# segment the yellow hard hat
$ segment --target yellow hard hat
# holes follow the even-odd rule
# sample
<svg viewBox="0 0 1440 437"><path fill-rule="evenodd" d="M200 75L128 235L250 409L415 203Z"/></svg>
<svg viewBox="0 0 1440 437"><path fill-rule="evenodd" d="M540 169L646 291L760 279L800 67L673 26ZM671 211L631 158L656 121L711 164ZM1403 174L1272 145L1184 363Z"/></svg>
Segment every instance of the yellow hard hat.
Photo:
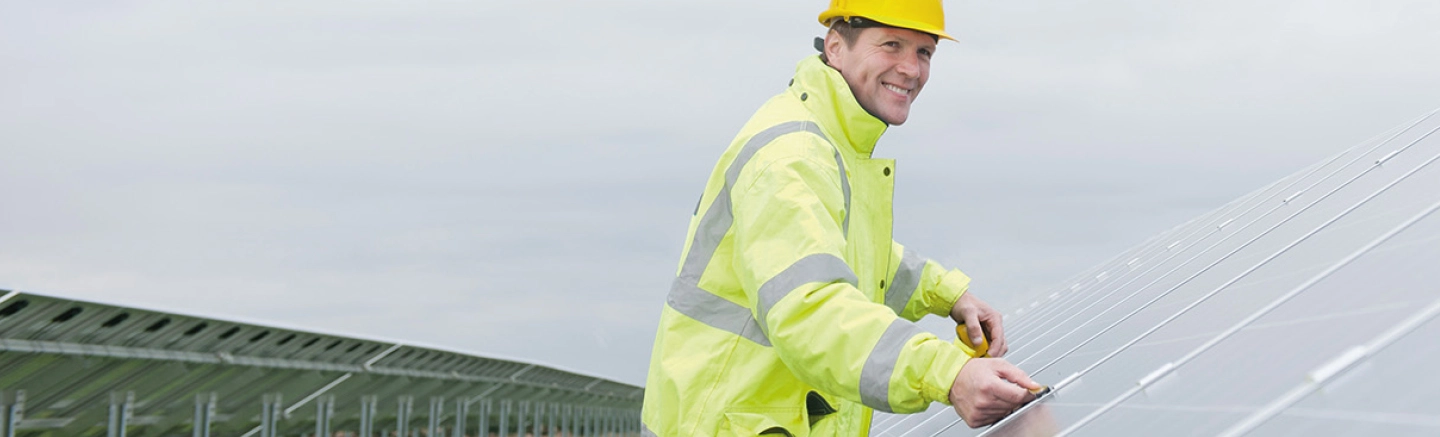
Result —
<svg viewBox="0 0 1440 437"><path fill-rule="evenodd" d="M830 7L819 15L819 22L828 27L835 18L845 19L853 17L861 17L893 27L905 28L934 35L940 38L956 40L945 32L943 7L941 0L831 0Z"/></svg>

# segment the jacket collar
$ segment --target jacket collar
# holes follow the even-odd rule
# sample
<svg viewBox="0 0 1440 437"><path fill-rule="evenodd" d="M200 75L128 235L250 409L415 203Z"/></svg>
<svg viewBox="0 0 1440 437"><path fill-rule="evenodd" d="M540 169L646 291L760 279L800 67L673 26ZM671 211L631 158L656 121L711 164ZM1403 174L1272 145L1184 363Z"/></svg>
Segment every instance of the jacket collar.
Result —
<svg viewBox="0 0 1440 437"><path fill-rule="evenodd" d="M794 94L807 96L800 102L815 118L822 128L833 140L846 145L865 157L869 157L879 139L889 125L869 113L860 106L842 75L835 69L827 65L816 55L805 58L799 63L790 92Z"/></svg>

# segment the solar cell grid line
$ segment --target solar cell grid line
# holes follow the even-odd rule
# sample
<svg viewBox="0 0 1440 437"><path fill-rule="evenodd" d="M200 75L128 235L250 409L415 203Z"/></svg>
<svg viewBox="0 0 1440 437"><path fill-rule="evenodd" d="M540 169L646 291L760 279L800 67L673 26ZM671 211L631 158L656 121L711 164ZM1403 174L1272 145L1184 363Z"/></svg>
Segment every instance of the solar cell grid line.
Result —
<svg viewBox="0 0 1440 437"><path fill-rule="evenodd" d="M1168 271L1156 277L1143 286L1135 289L1128 295L1106 307L1097 314L1090 315L1089 311L1103 303L1109 302L1110 298L1164 265L1181 253L1190 253L1191 248L1221 231L1220 227L1211 228L1209 233L1191 241L1182 248L1171 252L1158 262L1152 263L1146 268L1123 283L1112 287L1103 295L1096 298L1087 300L1084 306L1077 310L1072 308L1065 311L1068 315L1038 335L1041 336L1048 335L1056 329L1067 324L1075 319L1087 315L1091 316L1085 323L1095 322L1099 317L1109 313L1142 292L1204 255L1247 228L1251 224L1268 215L1281 206L1277 205L1263 215L1251 221L1202 250L1193 254L1190 258L1174 266ZM1070 331L1052 340L1036 351L1033 357L1049 349L1076 331ZM1028 351L1033 342L1019 341L1016 353ZM1016 364L1028 364L1028 359Z"/></svg>
<svg viewBox="0 0 1440 437"><path fill-rule="evenodd" d="M1075 296L1083 296L1087 299L1077 299L1076 303L1058 314L1059 319L1034 329L1039 332L1031 336L1018 336L1014 343L1016 347L1012 349L1012 354L1018 356L1023 352L1029 350L1034 343L1030 340L1049 334L1058 327L1062 326L1078 317L1118 292L1138 278L1149 272L1193 245L1217 233L1219 229L1211 228L1209 232L1188 244L1181 250L1173 252L1159 263L1154 263L1143 272L1123 284L1103 289L1097 289L1087 294L1076 293ZM1065 337L1060 337L1038 350L1043 351ZM1107 309L1091 317L1103 316L1110 309ZM1105 294L1096 298L1090 298L1101 291ZM1077 310L1075 306L1084 305Z"/></svg>
<svg viewBox="0 0 1440 437"><path fill-rule="evenodd" d="M1440 389L1440 379L1434 378L1434 362L1440 359L1440 351L1435 346L1435 338L1440 338L1440 320L1431 319L1382 350L1370 351L1357 358L1363 360L1326 379L1325 385L1251 431L1246 435L1367 435L1431 437L1440 429L1440 401L1433 394ZM1322 366L1317 371L1330 371Z"/></svg>
<svg viewBox="0 0 1440 437"><path fill-rule="evenodd" d="M1219 231L1219 227L1209 226L1227 217L1245 217L1260 206L1285 193L1290 193L1293 186L1307 179L1315 173L1359 147L1353 146L1344 152L1335 155L1328 159L1312 165L1296 173L1281 179L1254 193L1250 196L1256 198L1264 198L1246 207L1241 212L1234 214L1219 214L1224 208L1215 210L1215 220L1201 220L1200 225L1190 228L1192 232L1175 240L1160 253L1168 253L1161 261L1154 263L1145 263L1150 266L1137 275L1133 275L1129 281L1110 289L1109 293L1099 299L1086 299L1087 305L1076 312L1073 304L1061 310L1056 310L1064 319L1051 324L1038 335L1044 335L1065 324L1100 302L1100 299L1105 299L1167 262L1180 253L1188 251L1190 247ZM1026 345L1026 341L1032 338L1027 330L1022 329L1011 343L1018 345L1017 349L1023 349ZM1173 250L1175 245L1192 237L1197 233L1208 230L1207 234L1190 242L1178 250ZM1287 180L1291 182L1277 189L1271 190ZM1370 150L1356 157L1356 161L1375 149ZM1078 298L1080 294L1072 292L1071 296ZM1231 202L1243 206L1246 202ZM1050 305L1051 308L1060 308L1060 305ZM1170 237L1161 241L1171 241ZM1272 193L1268 196L1262 196L1266 193Z"/></svg>
<svg viewBox="0 0 1440 437"><path fill-rule="evenodd" d="M1136 271L1136 264L1149 266L1121 286L1106 288L1110 291L1099 299L1106 299L1137 278L1146 274L1198 242L1219 231L1215 223L1222 223L1230 217L1242 217L1256 207L1288 190L1289 186L1276 191L1268 197L1246 207L1250 200L1260 197L1282 182L1293 179L1296 184L1310 173L1303 171L1289 176L1243 198L1216 209L1196 220L1191 221L1192 225L1181 228L1152 239L1155 243L1141 247L1113 260L1104 270L1108 271L1120 265L1119 260L1130 259L1124 264L1130 268L1120 274L1119 278ZM1023 348L1037 335L1045 335L1080 315L1073 309L1079 305L1086 305L1081 311L1087 310L1100 302L1092 294L1079 292L1101 285L1102 280L1097 279L1093 282L1083 281L1084 287L1078 282L1070 288L1071 293L1065 293L1066 297L1063 301L1040 308L1046 316L1029 319L1032 323L1016 325L1006 332L1014 332L1011 343ZM1175 245L1188 240L1196 234L1209 231L1204 235L1176 251ZM1154 256L1165 256L1159 263L1149 262ZM1154 253L1141 253L1147 249L1154 249ZM1310 166L1317 170L1322 166L1317 164ZM1243 212L1236 214L1234 210L1244 208ZM1162 245L1166 241L1174 242Z"/></svg>
<svg viewBox="0 0 1440 437"><path fill-rule="evenodd" d="M1149 375L1144 379L1152 380L1183 365L1284 303L1352 262L1389 239L1440 209L1440 202L1436 202L1418 214L1311 278L1224 331L1159 371ZM1068 435L1116 406L1144 388L1144 383L1133 387L1063 431L1060 435ZM1343 213L1327 222L1321 228L1327 226L1435 161L1440 155L1436 155L1379 190L1347 209ZM1173 315L1160 324L1128 343L1127 347L1202 302L1202 298ZM1207 298L1257 269L1258 264L1205 296ZM1305 236L1263 261L1262 265L1312 235L1314 231ZM1114 352L1081 372L1082 375L1116 354Z"/></svg>
<svg viewBox="0 0 1440 437"><path fill-rule="evenodd" d="M1290 190L1295 184L1307 178L1342 157L1373 142L1378 141L1375 145L1357 156L1348 163L1342 169L1347 167L1410 129L1434 115L1435 111L1422 116L1407 124L1402 124L1383 132L1347 149L1341 153L1334 155L1329 159L1309 166L1291 175L1270 184L1235 201L1230 202L1227 206L1214 210L1209 214L1215 214L1225 211L1228 206L1240 204L1252 198L1257 198L1268 192L1272 192L1272 188L1288 180L1292 181L1283 188L1276 190L1266 200L1272 199L1280 194L1290 194L1285 200L1286 204L1305 189L1292 195ZM1018 323L1010 330L1022 333L1028 332L1024 323ZM1253 205L1243 213L1228 215L1232 217L1240 217L1247 214L1264 201ZM1020 344L1026 343L1022 339L1011 343ZM1180 240L1176 240L1168 249L1172 248L1174 244L1178 244ZM1060 308L1055 306L1048 306L1040 310L1051 308ZM1338 170L1325 178L1327 179L1339 171ZM1201 219L1192 219L1191 222L1201 221ZM1207 229L1203 224L1197 228ZM1066 310L1063 314L1074 314ZM1027 323L1033 319L1023 319ZM1086 283L1087 287L1096 284ZM1072 299L1079 295L1071 294ZM1034 314L1033 310L1025 314ZM1314 184L1307 189L1313 188ZM1077 283L1072 289L1080 284Z"/></svg>
<svg viewBox="0 0 1440 437"><path fill-rule="evenodd" d="M962 423L964 421L954 412L953 408L949 410L928 415L925 419L906 432L899 434L899 437L903 437L915 435L924 435L926 430L934 427L939 424L949 423L954 424Z"/></svg>
<svg viewBox="0 0 1440 437"><path fill-rule="evenodd" d="M955 414L947 407L946 409L937 409L933 411L902 415L897 415L899 420L894 420L889 422L882 427L878 427L872 426L872 434L879 436L887 435L892 436L901 435L908 430L911 429L926 418L936 414L945 414L945 411L951 411L949 414Z"/></svg>
<svg viewBox="0 0 1440 437"><path fill-rule="evenodd" d="M1082 275L1063 282L1074 284L1068 287L1062 287L1051 293L1049 301L1033 310L1024 313L1027 317L1014 323L1007 323L1007 332L1015 345L1022 342L1026 334L1034 331L1036 325L1042 325L1065 313L1066 305L1075 305L1077 301L1083 301L1086 292L1104 282L1096 277L1122 265L1122 260L1142 259L1151 255L1147 251L1164 251L1153 245L1140 245L1118 255L1105 263L1093 268Z"/></svg>
<svg viewBox="0 0 1440 437"><path fill-rule="evenodd" d="M1301 400L1322 388L1328 383L1337 379L1393 344L1401 338L1411 334L1425 324L1433 321L1440 312L1440 299L1435 301L1365 344L1351 348L1344 354L1310 372L1300 384L1221 433L1220 437L1237 437L1247 434Z"/></svg>
<svg viewBox="0 0 1440 437"><path fill-rule="evenodd" d="M1179 283L1127 314L1123 317L1065 352L1062 356L1069 355L1154 303L1246 247L1328 198L1351 183L1361 178L1380 166L1378 162L1371 166L1284 219ZM1189 309L1242 278L1342 218L1348 214L1406 179L1435 161L1440 155L1434 155L1419 165L1372 193L1364 199L1346 209L1265 259L1188 306ZM1104 357L1098 362L1087 367L1087 371L1102 363L1121 351L1137 342L1145 336L1182 314L1182 310ZM1440 124L1426 133L1390 155L1410 148L1440 129ZM1043 371L1060 360L1055 359L1034 372Z"/></svg>
<svg viewBox="0 0 1440 437"><path fill-rule="evenodd" d="M1322 228L1319 228L1315 230L1317 231L1312 231L1312 235L1319 231L1319 229L1323 229L1323 226L1326 226L1322 224ZM1274 256L1275 255L1272 255L1272 259ZM1240 276L1243 277L1243 275ZM1214 291L1211 292L1214 293ZM1333 223L1333 218L1332 221ZM1266 262L1268 261L1263 261ZM1113 357L1113 352L1112 355ZM1431 160L1433 160L1432 158ZM1394 183L1393 181L1392 183ZM1384 190L1383 188L1382 190ZM1253 271L1252 269L1251 271ZM1092 367L1093 369L1093 366Z"/></svg>
<svg viewBox="0 0 1440 437"><path fill-rule="evenodd" d="M1397 135L1410 127L1401 128L1406 125L1402 124L1356 145L1339 154L1334 155L1330 159L1310 166L1297 172L1289 177L1280 180L1247 196L1248 197L1253 197L1266 192L1270 192L1270 187L1289 180L1289 183L1278 191L1287 192L1297 183L1325 167L1354 150L1381 138L1390 135L1392 138L1396 135L1391 135L1393 133ZM1078 281L1073 279L1062 283L1076 283L1068 288L1072 292L1065 292L1066 288L1060 288L1061 292L1067 296L1067 299L1072 299L1079 296L1088 296L1088 294L1075 292L1079 287ZM1094 271L1101 270L1102 267L1109 267L1109 265L1114 264L1114 259L1110 262L1104 263L1088 271L1077 276L1081 278L1093 277ZM944 414L934 414L925 421L921 423L921 426L948 416ZM1051 301L1047 303L1045 309L1058 308L1062 302ZM1033 316L1045 313L1041 312L1022 312L1017 312L1017 316L1025 316L1023 315ZM1415 120L1410 126L1417 124L1435 113L1433 112ZM961 422L957 417L949 416L952 420L951 426ZM1017 317L1014 319L1028 322L1033 320L1033 318ZM1202 220L1204 216L1188 221L1187 225L1194 222ZM1187 228L1186 224L1173 228L1176 230L1182 230ZM1166 248L1166 250L1171 250L1175 244L1180 242L1176 241ZM1149 242L1143 243L1138 247L1145 247L1149 245ZM1278 194L1273 194L1268 198L1273 199ZM1210 214L1220 211L1220 208L1211 212ZM1021 324L1012 324L1011 326L1019 327ZM1252 210L1259 204L1250 206ZM916 434L907 431L906 435ZM1238 202L1243 201L1244 198L1235 201ZM1013 333L1017 328L1011 328ZM1386 142L1390 141L1387 138ZM939 433L934 434L939 436ZM1012 336L1012 343L1014 342ZM1286 200L1292 200L1287 198Z"/></svg>
<svg viewBox="0 0 1440 437"><path fill-rule="evenodd" d="M874 412L872 416L871 431L874 432L878 432L903 419L904 415L894 414L879 412Z"/></svg>
<svg viewBox="0 0 1440 437"><path fill-rule="evenodd" d="M1274 190L1274 194L1268 197L1263 201L1253 205L1243 213L1232 216L1234 217L1241 217L1247 214L1266 201L1272 200L1280 194L1288 194L1291 196L1286 198L1284 203L1287 203L1295 197L1291 190L1294 185L1306 179L1323 168L1336 161L1350 152L1355 150L1361 146L1359 145L1352 147L1344 152L1333 156L1329 159L1315 165L1312 165L1309 170L1303 170L1295 175L1281 180L1293 179L1291 183L1278 190ZM1301 193L1313 189L1321 181L1327 180L1346 168L1362 159L1379 148L1393 140L1398 136L1406 132L1419 123L1428 119L1434 112L1431 113L1417 119L1413 124L1397 126L1396 128L1392 128L1393 133L1388 133L1388 137L1384 134L1378 135L1367 142L1375 140L1384 137L1385 139L1377 143L1372 147L1362 153L1357 155L1343 166L1334 170L1323 178L1311 184L1304 189L1295 193ZM1185 248L1177 252L1186 252L1193 243ZM1148 287L1160 279L1156 280L1144 287ZM1244 226L1247 227L1255 222L1252 221ZM1205 249L1208 251L1215 246ZM1262 193L1270 190L1261 190ZM1018 345L1025 342L1016 342ZM1200 255L1198 253L1192 260ZM1273 186L1279 182L1270 184ZM1211 228L1212 232L1217 229ZM1363 142L1361 145L1367 144ZM1075 313L1071 313L1073 317ZM1177 265L1176 269L1180 268Z"/></svg>
<svg viewBox="0 0 1440 437"><path fill-rule="evenodd" d="M1188 227L1184 225L1171 228L1159 236L1153 237L1148 241L1130 248L1118 255L1106 260L1060 282L1062 284L1074 284L1068 287L1060 287L1055 289L1054 293L1060 293L1068 298L1077 292L1096 284L1095 277L1100 273L1119 265L1122 260L1131 259L1133 254L1146 249L1159 242L1155 242L1172 232L1180 232ZM1021 307L1006 316L1007 326L1021 326L1044 314L1051 307L1047 306L1037 308L1033 311ZM1224 207L1208 212L1199 218L1191 219L1192 222L1205 218L1223 211Z"/></svg>
<svg viewBox="0 0 1440 437"><path fill-rule="evenodd" d="M929 415L935 412L933 411L901 415L899 420L894 421L879 431L877 437L885 435L898 435L905 430L910 429L926 419ZM876 429L872 425L872 430Z"/></svg>
<svg viewBox="0 0 1440 437"><path fill-rule="evenodd" d="M1214 216L1221 216L1236 202L1232 202L1219 208L1214 209L1191 221L1185 225L1173 227L1165 232L1150 238L1145 242L1132 247L1121 253L1059 283L1064 284L1074 284L1068 287L1059 287L1056 292L1072 296L1077 292L1098 285L1102 281L1095 278L1123 264L1128 260L1138 257L1143 252L1159 247L1163 241L1168 241L1173 234L1184 233L1189 230L1203 228L1203 222ZM1025 322L1044 315L1053 308L1047 305L1032 311L1027 311L1023 314L1029 317ZM1022 325L1021 321L1017 320L1017 328Z"/></svg>
<svg viewBox="0 0 1440 437"><path fill-rule="evenodd" d="M1440 246L1392 250L1400 242L1411 241L1415 236L1440 234L1440 217L1433 215L1297 297L1155 383L1084 427L1081 435L1123 434L1126 429L1146 429L1150 435L1214 435L1292 387L1297 377L1341 354L1351 345L1364 343L1435 298L1434 287L1414 285L1436 283L1440 278L1433 269L1435 260L1440 259ZM1309 270L1303 276L1269 292L1236 286L1211 301L1208 312L1198 309L1085 377L1088 387L1065 394L1071 404L1084 400L1089 406L1068 405L1061 423L1070 423L1114 397L1140 375L1178 357L1263 304L1234 303L1247 300L1242 294L1264 294L1267 302L1316 272ZM1400 377L1385 382L1396 389L1367 392L1363 402L1348 402L1349 408L1330 409L1332 415L1351 411L1395 411L1394 405L1377 410L1373 401L1431 394L1440 388L1420 377L1413 386ZM1387 223L1386 228L1357 234L1366 240L1348 246L1345 253L1326 256L1327 266L1395 224ZM1173 341L1182 347L1157 346L1159 340L1191 332L1207 332L1191 340ZM1316 404L1329 407L1337 394L1328 389ZM1289 416L1280 422L1294 430L1304 420ZM1244 308L1244 312L1217 318L1202 314L1224 314L1227 308ZM1440 401L1426 407L1403 410L1440 412ZM1424 187L1418 181L1408 183L1409 193L1420 194ZM1411 368L1405 375L1430 375L1429 369ZM1433 345L1409 343L1409 350L1436 349ZM1289 435L1314 435L1321 427ZM1356 434L1351 431L1318 433L1323 435ZM1305 256L1292 250L1291 261ZM1400 402L1406 408L1425 403ZM1424 359L1431 362L1440 357L1432 354ZM1352 387L1360 378L1346 378ZM1429 390L1416 390L1429 383ZM1376 368L1366 367L1372 376Z"/></svg>

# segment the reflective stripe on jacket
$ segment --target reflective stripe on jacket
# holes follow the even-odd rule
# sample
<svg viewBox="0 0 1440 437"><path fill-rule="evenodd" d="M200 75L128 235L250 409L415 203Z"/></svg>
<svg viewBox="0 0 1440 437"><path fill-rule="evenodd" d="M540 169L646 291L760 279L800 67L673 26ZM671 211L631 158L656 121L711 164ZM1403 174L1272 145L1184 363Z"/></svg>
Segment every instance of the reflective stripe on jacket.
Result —
<svg viewBox="0 0 1440 437"><path fill-rule="evenodd" d="M892 240L891 204L895 171L894 161L869 157L886 125L860 108L841 75L814 56L801 61L791 86L759 109L721 157L711 175L690 226L679 270L662 313L650 363L642 417L645 434L663 436L753 435L775 433L794 435L868 435L872 409L901 413L924 411L932 401L948 403L948 390L967 357L962 351L911 323L926 314L947 315L967 286L970 278L910 252Z"/></svg>

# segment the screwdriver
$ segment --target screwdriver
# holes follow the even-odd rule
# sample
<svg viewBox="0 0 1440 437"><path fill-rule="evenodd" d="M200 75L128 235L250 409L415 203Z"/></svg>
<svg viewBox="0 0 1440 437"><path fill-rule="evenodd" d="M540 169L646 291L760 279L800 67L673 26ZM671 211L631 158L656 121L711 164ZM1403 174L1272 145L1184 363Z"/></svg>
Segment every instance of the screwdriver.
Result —
<svg viewBox="0 0 1440 437"><path fill-rule="evenodd" d="M965 352L965 353L973 358L985 358L989 357L989 345L988 338L982 335L979 347L975 346L970 338L966 325L961 324L956 326L957 339L954 344ZM1042 386L1041 388L1029 390L1037 399L1051 392L1051 386Z"/></svg>

